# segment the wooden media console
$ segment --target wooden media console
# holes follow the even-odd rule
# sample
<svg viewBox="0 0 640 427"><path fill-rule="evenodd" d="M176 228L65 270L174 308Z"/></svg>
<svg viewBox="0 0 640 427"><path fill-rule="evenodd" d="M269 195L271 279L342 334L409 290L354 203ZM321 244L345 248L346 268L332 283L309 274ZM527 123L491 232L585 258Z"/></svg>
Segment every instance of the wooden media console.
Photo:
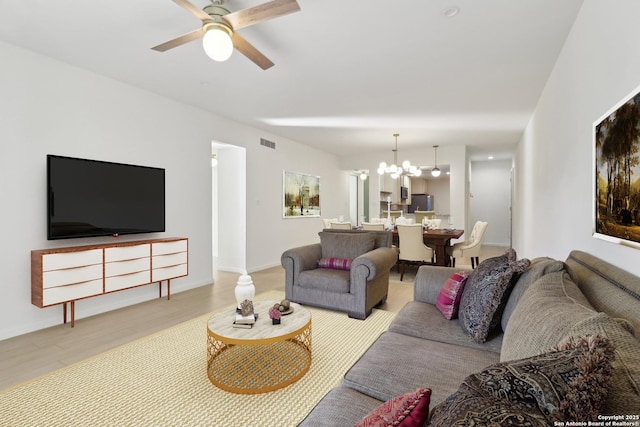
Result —
<svg viewBox="0 0 640 427"><path fill-rule="evenodd" d="M31 251L31 303L41 308L63 304L63 321L67 324L67 302L71 305L71 328L75 321L75 301L131 288L155 283L159 284L159 297L162 297L162 282L167 280L167 299L170 299L170 280L188 275L188 238L166 238L74 247L56 248Z"/></svg>

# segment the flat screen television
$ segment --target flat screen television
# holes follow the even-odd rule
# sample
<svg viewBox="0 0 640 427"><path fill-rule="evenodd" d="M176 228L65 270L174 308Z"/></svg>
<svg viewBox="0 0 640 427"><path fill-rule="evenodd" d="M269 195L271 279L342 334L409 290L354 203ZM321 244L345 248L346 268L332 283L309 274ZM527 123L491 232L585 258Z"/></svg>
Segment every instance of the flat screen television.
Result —
<svg viewBox="0 0 640 427"><path fill-rule="evenodd" d="M127 234L159 232L165 232L165 169L51 155L47 155L47 186L48 190L47 217L48 240L84 237L105 236L115 236Z"/></svg>

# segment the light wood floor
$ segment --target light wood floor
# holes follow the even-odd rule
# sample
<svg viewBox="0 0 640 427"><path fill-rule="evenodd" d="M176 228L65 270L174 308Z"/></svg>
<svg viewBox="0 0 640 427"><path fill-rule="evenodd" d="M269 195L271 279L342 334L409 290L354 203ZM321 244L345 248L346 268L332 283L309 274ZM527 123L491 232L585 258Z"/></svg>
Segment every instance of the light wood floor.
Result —
<svg viewBox="0 0 640 427"><path fill-rule="evenodd" d="M150 301L82 319L76 319L74 328L63 324L0 341L0 390L26 381L169 327L235 303L234 288L238 274L219 271L214 274L214 284L182 292L174 289L169 302L164 298ZM407 268L402 284L394 268L392 272L389 295L386 303L380 308L396 312L413 298L413 283L417 268ZM284 271L280 266L251 274L257 293L273 290L284 290ZM483 247L482 259L504 253L506 247ZM456 267L470 269L469 260L457 260Z"/></svg>

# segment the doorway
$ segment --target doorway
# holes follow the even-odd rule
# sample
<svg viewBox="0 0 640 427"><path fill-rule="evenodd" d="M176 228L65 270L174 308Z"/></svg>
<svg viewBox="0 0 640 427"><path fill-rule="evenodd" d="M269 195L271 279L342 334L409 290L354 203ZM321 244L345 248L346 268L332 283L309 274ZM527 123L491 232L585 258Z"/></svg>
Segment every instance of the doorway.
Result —
<svg viewBox="0 0 640 427"><path fill-rule="evenodd" d="M349 219L353 226L357 226L361 225L361 223L369 220L369 179L365 172L362 172L357 175L349 175Z"/></svg>
<svg viewBox="0 0 640 427"><path fill-rule="evenodd" d="M213 270L220 270L241 273L246 270L246 148L213 141L211 145L212 193L212 238Z"/></svg>
<svg viewBox="0 0 640 427"><path fill-rule="evenodd" d="M476 221L485 221L489 223L483 238L483 244L505 247L511 247L511 212L512 190L512 159L476 161L471 162L469 202L469 220L468 229L472 228Z"/></svg>

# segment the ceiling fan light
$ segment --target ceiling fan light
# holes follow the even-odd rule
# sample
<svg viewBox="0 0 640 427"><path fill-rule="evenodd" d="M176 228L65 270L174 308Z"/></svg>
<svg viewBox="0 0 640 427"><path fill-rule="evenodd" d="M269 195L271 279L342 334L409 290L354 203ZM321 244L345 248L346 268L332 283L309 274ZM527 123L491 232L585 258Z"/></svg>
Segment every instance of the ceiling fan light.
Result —
<svg viewBox="0 0 640 427"><path fill-rule="evenodd" d="M203 38L203 48L206 54L213 60L220 62L226 61L231 55L233 51L233 43L231 37L231 30L225 26L220 24L221 25L211 25L208 27L204 27L206 32Z"/></svg>

